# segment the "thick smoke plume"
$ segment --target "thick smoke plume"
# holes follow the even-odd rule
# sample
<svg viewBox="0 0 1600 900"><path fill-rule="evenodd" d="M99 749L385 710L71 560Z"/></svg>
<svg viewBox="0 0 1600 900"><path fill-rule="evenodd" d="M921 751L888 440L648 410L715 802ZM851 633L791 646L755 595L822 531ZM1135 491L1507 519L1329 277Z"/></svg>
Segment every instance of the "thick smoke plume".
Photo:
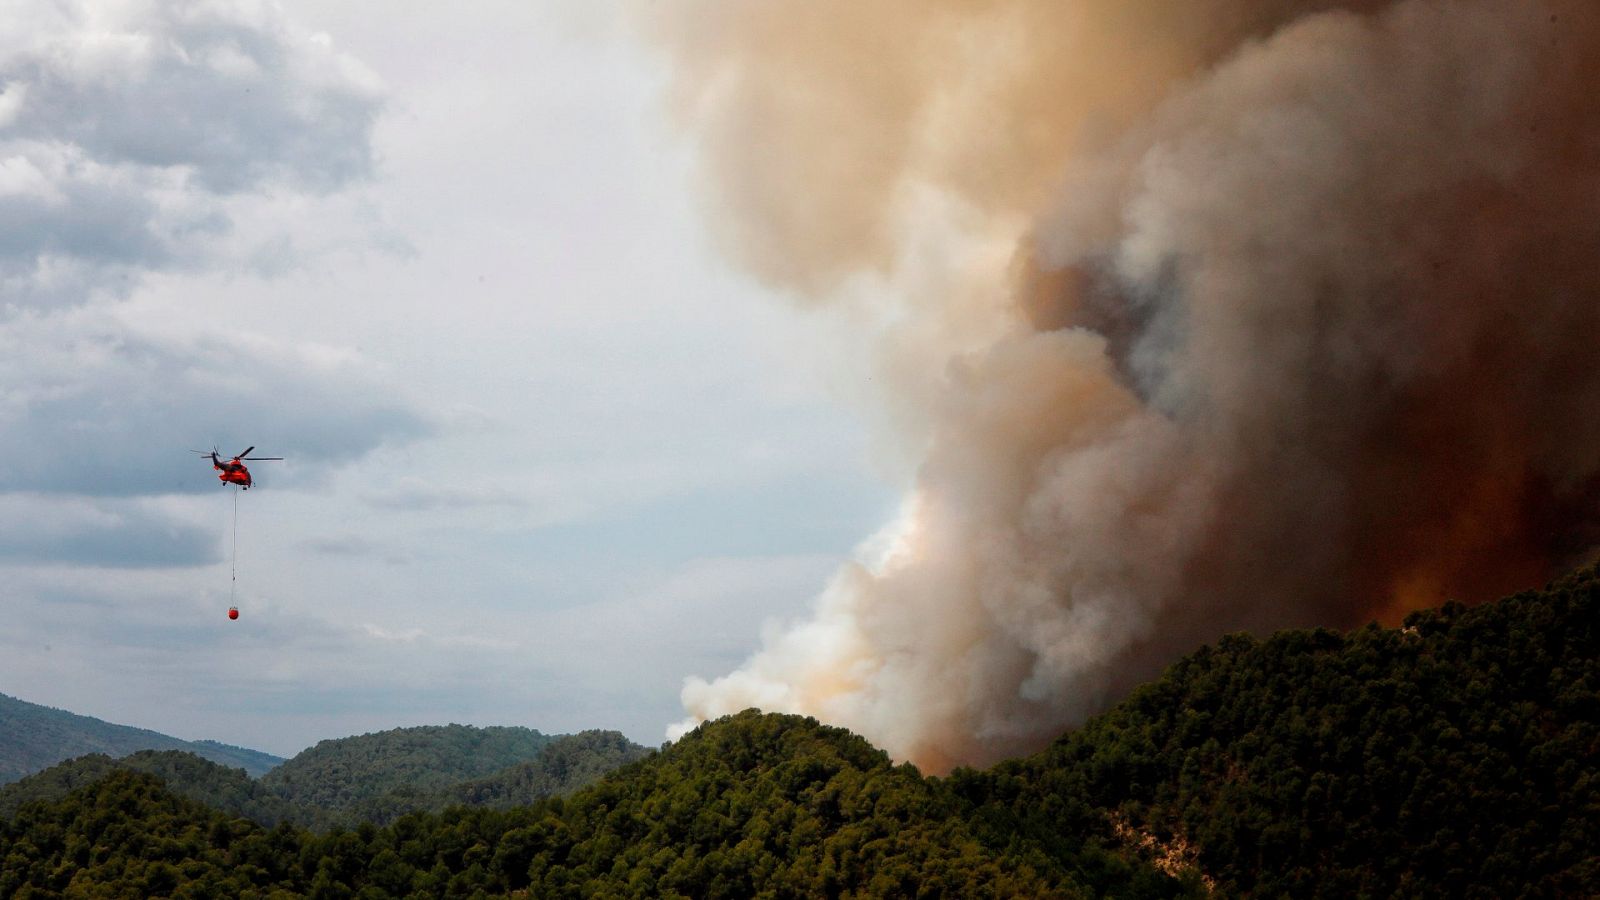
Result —
<svg viewBox="0 0 1600 900"><path fill-rule="evenodd" d="M656 26L675 61L678 110L701 142L714 216L730 249L762 278L870 323L895 421L924 452L903 518L884 534L881 558L843 568L807 620L775 635L737 672L684 687L689 723L753 705L841 723L933 771L1036 749L1200 643L1234 630L1389 621L1449 598L1480 600L1539 582L1589 552L1600 502L1600 10L1587 0L1409 0L1402 2L1115 0L836 2L706 5Z"/></svg>

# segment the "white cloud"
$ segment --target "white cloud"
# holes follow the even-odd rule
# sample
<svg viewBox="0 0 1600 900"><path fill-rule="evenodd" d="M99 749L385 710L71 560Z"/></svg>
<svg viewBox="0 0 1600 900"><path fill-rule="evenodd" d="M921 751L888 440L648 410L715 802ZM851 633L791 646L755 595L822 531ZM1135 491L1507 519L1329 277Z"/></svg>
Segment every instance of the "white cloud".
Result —
<svg viewBox="0 0 1600 900"><path fill-rule="evenodd" d="M378 508L393 511L426 511L488 507L520 509L531 505L532 500L502 486L491 485L471 486L442 486L416 476L406 475L395 479L386 487L369 495L368 502Z"/></svg>
<svg viewBox="0 0 1600 900"><path fill-rule="evenodd" d="M32 198L45 204L59 204L65 199L35 163L26 156L16 155L0 161L0 197ZM0 117L4 109L0 108ZM0 102L5 98L0 95Z"/></svg>
<svg viewBox="0 0 1600 900"><path fill-rule="evenodd" d="M134 499L64 498L29 494L0 494L0 562L105 567L153 568L210 564L220 559L217 537L193 518Z"/></svg>
<svg viewBox="0 0 1600 900"><path fill-rule="evenodd" d="M16 119L22 108L23 103L27 93L27 86L23 84L10 84L0 87L0 128L9 128Z"/></svg>
<svg viewBox="0 0 1600 900"><path fill-rule="evenodd" d="M274 5L246 3L125 3L22 4L7 16L28 23L27 37L0 41L0 213L0 311L81 303L98 296L125 296L149 270L256 266L272 236L229 242L231 232L260 223L242 217L251 196L281 197L286 193L329 194L372 175L371 130L382 104L382 86L373 74L329 45L291 27Z"/></svg>
<svg viewBox="0 0 1600 900"><path fill-rule="evenodd" d="M226 441L225 454L256 444L264 455L287 456L279 477L305 477L315 465L353 460L388 441L412 440L431 430L423 413L397 394L379 369L355 354L219 332L166 335L121 322L99 310L89 309L18 319L0 328L0 490L117 496L213 490L208 464L186 453Z"/></svg>

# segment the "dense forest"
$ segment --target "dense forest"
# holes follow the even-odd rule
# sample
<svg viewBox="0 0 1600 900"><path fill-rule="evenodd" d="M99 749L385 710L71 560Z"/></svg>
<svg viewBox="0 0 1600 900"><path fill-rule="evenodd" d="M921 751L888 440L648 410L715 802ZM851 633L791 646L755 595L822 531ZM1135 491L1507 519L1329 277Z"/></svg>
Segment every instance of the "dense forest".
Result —
<svg viewBox="0 0 1600 900"><path fill-rule="evenodd" d="M673 746L570 796L504 810L461 808L403 816L388 827L364 826L318 833L283 824L271 829L177 796L153 775L121 769L54 802L25 803L2 835L11 849L0 865L0 896L49 897L108 888L108 896L266 897L278 891L324 897L472 896L528 890L533 896L748 897L770 891L776 896L1085 896L1056 866L1047 874L1033 871L1030 862L977 841L940 783L899 765L854 735L795 717L751 712L700 729ZM1165 877L1150 869L1150 883L1166 886Z"/></svg>
<svg viewBox="0 0 1600 900"><path fill-rule="evenodd" d="M176 750L189 752L222 765L244 769L251 776L259 777L285 760L269 754L212 741L188 741L150 730L109 723L102 720L28 702L0 693L0 786L15 781L61 761L89 754L121 756L142 750Z"/></svg>
<svg viewBox="0 0 1600 900"><path fill-rule="evenodd" d="M157 774L123 768L69 786L66 795L24 803L0 831L0 896L273 896L366 897L503 895L655 897L1272 896L1590 897L1600 871L1600 581L1591 572L1475 610L1455 605L1411 616L1401 629L1287 631L1264 640L1232 635L1182 661L1117 707L1034 756L934 779L893 761L855 735L802 718L750 711L713 722L571 794L498 809L457 807L320 832L282 823L272 828L175 794Z"/></svg>
<svg viewBox="0 0 1600 900"><path fill-rule="evenodd" d="M1411 615L1400 630L1369 627L1344 635L1325 630L1283 632L1265 641L1234 635L1175 664L1165 676L1040 754L980 772L959 771L950 780L994 842L1020 835L1052 845L1072 844L1085 832L1120 838L1160 863L1197 866L1224 893L1274 896L1593 896L1600 879L1600 582L1592 570L1550 587L1470 610L1458 604Z"/></svg>

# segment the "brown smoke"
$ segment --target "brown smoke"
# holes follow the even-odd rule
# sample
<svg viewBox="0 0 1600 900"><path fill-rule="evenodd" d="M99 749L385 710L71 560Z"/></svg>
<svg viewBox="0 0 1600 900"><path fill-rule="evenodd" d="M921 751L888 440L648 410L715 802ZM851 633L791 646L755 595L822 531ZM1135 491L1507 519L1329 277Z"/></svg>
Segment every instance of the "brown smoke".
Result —
<svg viewBox="0 0 1600 900"><path fill-rule="evenodd" d="M897 391L897 416L926 448L914 491L879 560L847 566L823 594L811 619L775 636L737 672L683 690L691 721L751 706L808 713L850 727L931 770L993 760L1041 745L1198 644L1233 630L1388 620L1451 597L1476 601L1541 581L1595 546L1600 475L1600 10L1585 0L1412 0L1373 2L1127 0L884 2L678 6L653 22L676 62L678 109L701 143L716 220L730 249L758 275L818 302L876 297L883 372Z"/></svg>

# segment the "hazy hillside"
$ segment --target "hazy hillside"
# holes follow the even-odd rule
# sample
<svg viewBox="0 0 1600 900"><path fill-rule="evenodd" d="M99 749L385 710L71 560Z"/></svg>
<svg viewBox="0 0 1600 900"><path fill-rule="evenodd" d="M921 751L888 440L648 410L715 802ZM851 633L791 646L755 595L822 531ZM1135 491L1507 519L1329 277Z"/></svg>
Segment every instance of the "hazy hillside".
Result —
<svg viewBox="0 0 1600 900"><path fill-rule="evenodd" d="M533 896L703 897L790 896L958 897L1385 896L1590 896L1600 869L1600 583L1591 571L1551 588L1470 610L1455 606L1411 617L1403 629L1286 632L1262 641L1236 635L1188 657L1127 701L1037 755L941 779L925 777L847 732L793 716L746 713L716 721L570 795L504 810L459 808L322 834L282 827L270 830L176 799L149 775L118 770L57 800L26 805L0 829L0 897L29 885L46 892L89 891L96 883L145 892L288 892L371 897L526 892Z"/></svg>
<svg viewBox="0 0 1600 900"><path fill-rule="evenodd" d="M288 781L250 779L242 770L224 767L183 751L142 751L117 760L98 753L63 762L0 788L0 819L14 814L23 804L34 801L55 801L120 769L156 775L176 794L226 813L267 825L285 822L320 830L363 822L387 823L406 813L441 810L453 804L505 808L571 792L625 764L642 758L653 751L631 742L618 732L590 731L574 735L538 737L543 746L531 759L503 768L482 779L450 778L447 773L479 771L499 763L533 732L526 729L481 729L465 726L431 729L409 729L324 742L306 753L316 765L308 768L299 757L286 763L297 776ZM306 772L325 773L333 768L331 761L355 758L365 759L361 769L340 768L350 778L344 791L314 789L320 783ZM398 773L414 770L420 758L438 761L426 789L407 783L393 785ZM362 782L361 772L370 773L369 782L392 785L382 793Z"/></svg>
<svg viewBox="0 0 1600 900"><path fill-rule="evenodd" d="M268 773L261 782L275 793L295 803L333 811L352 810L386 795L423 797L450 788L463 781L485 777L510 766L536 758L556 737L523 727L476 727L453 724L395 729L320 742Z"/></svg>
<svg viewBox="0 0 1600 900"><path fill-rule="evenodd" d="M259 777L282 762L281 758L257 751L209 741L187 741L149 730L109 723L101 720L31 703L0 693L0 784L6 784L65 760L84 755L97 753L118 757L142 750L183 750L228 767L242 768L251 775Z"/></svg>

